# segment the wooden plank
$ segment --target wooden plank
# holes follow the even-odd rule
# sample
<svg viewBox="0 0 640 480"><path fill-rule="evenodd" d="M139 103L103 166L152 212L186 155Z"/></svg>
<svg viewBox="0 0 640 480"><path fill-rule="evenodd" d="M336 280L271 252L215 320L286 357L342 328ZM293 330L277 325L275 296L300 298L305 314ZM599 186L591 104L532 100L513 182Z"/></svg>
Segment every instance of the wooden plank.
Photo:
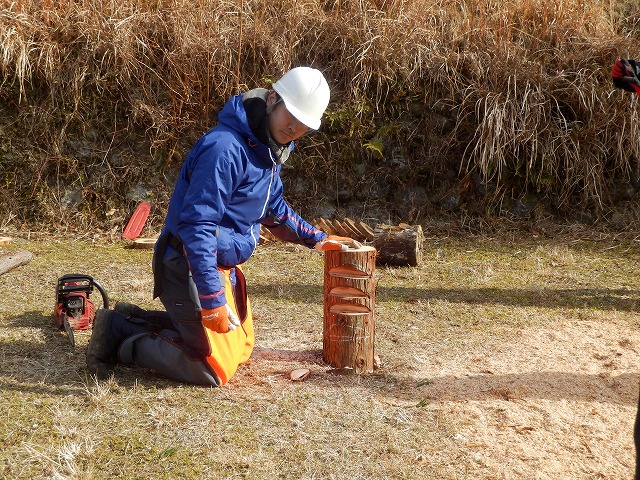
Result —
<svg viewBox="0 0 640 480"><path fill-rule="evenodd" d="M27 263L32 259L33 255L32 253L28 251L23 250L15 253L7 254L0 256L0 275L1 275L11 270Z"/></svg>
<svg viewBox="0 0 640 480"><path fill-rule="evenodd" d="M347 226L350 230L354 232L354 236L351 238L353 238L362 242L366 240L366 236L362 233L353 220L347 217L345 217L343 221L343 224Z"/></svg>
<svg viewBox="0 0 640 480"><path fill-rule="evenodd" d="M347 237L351 237L350 232L346 231L344 227L339 220L335 220L332 222L334 226L334 230L336 231L336 235Z"/></svg>
<svg viewBox="0 0 640 480"><path fill-rule="evenodd" d="M356 240L363 241L363 239L359 232L355 229L351 228L351 227L348 222L344 221L343 220L340 224L343 230L347 234L344 236L352 238Z"/></svg>
<svg viewBox="0 0 640 480"><path fill-rule="evenodd" d="M372 227L367 224L363 222L358 222L358 225L363 232L365 232L367 240L372 242L375 237L374 231Z"/></svg>
<svg viewBox="0 0 640 480"><path fill-rule="evenodd" d="M344 221L350 228L358 233L360 237L359 240L362 241L373 241L374 237L373 231L367 226L361 222L357 222L349 218L345 218ZM363 226L366 227L368 228L363 228Z"/></svg>
<svg viewBox="0 0 640 480"><path fill-rule="evenodd" d="M323 218L319 218L318 220L318 224L316 226L322 230L329 235L336 235L335 229L334 228L332 224L327 220Z"/></svg>

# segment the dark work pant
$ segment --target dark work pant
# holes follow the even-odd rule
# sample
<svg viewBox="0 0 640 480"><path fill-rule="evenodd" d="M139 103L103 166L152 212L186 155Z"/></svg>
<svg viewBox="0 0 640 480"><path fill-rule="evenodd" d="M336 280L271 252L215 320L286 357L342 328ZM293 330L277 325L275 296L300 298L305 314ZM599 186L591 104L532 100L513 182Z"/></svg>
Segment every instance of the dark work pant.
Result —
<svg viewBox="0 0 640 480"><path fill-rule="evenodd" d="M202 324L200 316L201 307L198 298L196 287L191 277L186 260L182 255L169 249L160 267L160 272L156 271L161 260L154 255L154 271L156 282L161 281L160 298L171 321L172 327L163 329L156 335L143 334L131 337L123 342L119 351L119 360L124 363L134 363L154 370L172 379L192 384L218 386L220 382L216 375L211 369L204 358L210 354L210 348L205 330Z"/></svg>
<svg viewBox="0 0 640 480"><path fill-rule="evenodd" d="M202 359L211 353L206 333L201 321L201 309L196 286L192 278L185 258L179 253L170 248L163 260L161 275L157 276L157 280L162 283L160 298L171 320L176 331L183 342L185 350L192 358ZM155 258L154 265L160 260Z"/></svg>

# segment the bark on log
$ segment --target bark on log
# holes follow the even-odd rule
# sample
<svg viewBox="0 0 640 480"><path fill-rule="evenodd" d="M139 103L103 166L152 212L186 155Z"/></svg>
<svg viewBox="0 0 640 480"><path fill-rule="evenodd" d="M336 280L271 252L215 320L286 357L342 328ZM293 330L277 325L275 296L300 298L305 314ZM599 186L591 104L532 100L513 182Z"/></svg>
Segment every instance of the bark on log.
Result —
<svg viewBox="0 0 640 480"><path fill-rule="evenodd" d="M378 252L377 257L377 261L378 265L406 266L419 266L422 261L422 250L424 239L421 225L400 224L396 226L386 225L379 225L375 227L373 244Z"/></svg>
<svg viewBox="0 0 640 480"><path fill-rule="evenodd" d="M375 304L375 290L376 286L375 269L376 250L368 245L357 249L351 249L344 251L326 251L324 259L324 314L323 337L323 359L332 366L338 369L348 369L356 373L370 373L374 370Z"/></svg>
<svg viewBox="0 0 640 480"><path fill-rule="evenodd" d="M0 256L0 275L1 275L15 268L28 263L32 259L33 255L31 252L23 250L15 253L7 254Z"/></svg>

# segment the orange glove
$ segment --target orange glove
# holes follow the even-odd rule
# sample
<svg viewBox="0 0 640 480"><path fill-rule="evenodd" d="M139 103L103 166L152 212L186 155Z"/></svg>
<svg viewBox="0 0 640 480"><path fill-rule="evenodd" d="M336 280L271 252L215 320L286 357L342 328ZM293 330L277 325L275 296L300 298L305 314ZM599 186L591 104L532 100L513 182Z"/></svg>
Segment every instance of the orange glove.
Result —
<svg viewBox="0 0 640 480"><path fill-rule="evenodd" d="M225 305L211 309L203 309L201 312L201 317L203 325L219 333L226 333L235 329L240 326L240 322L237 316L231 309L227 303Z"/></svg>
<svg viewBox="0 0 640 480"><path fill-rule="evenodd" d="M360 248L362 245L357 241L351 238L332 235L329 236L315 244L314 248L321 251L338 250L347 250L351 247L352 248Z"/></svg>

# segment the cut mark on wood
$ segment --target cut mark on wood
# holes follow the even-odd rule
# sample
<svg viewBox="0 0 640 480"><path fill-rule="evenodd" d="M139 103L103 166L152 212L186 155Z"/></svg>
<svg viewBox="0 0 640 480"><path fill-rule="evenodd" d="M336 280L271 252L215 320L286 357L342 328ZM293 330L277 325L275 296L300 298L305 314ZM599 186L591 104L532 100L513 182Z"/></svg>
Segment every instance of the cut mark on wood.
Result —
<svg viewBox="0 0 640 480"><path fill-rule="evenodd" d="M371 310L367 306L363 305L355 304L347 304L339 303L331 306L330 308L330 312L337 315L341 315L350 316L357 315L370 314Z"/></svg>
<svg viewBox="0 0 640 480"><path fill-rule="evenodd" d="M368 273L354 267L354 266L342 265L331 268L328 272L330 276L343 278L354 279L368 278L370 276Z"/></svg>
<svg viewBox="0 0 640 480"><path fill-rule="evenodd" d="M369 298L368 294L359 289L353 287L343 286L338 286L331 289L329 294L331 296L345 299L360 298Z"/></svg>

